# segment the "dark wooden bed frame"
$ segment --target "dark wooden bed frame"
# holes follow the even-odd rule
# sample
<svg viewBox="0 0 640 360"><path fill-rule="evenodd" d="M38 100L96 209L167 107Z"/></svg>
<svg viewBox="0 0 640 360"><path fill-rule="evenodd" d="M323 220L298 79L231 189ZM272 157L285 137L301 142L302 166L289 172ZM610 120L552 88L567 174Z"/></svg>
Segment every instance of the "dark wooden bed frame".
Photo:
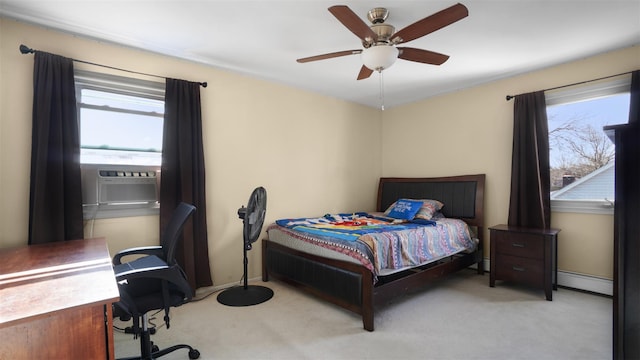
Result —
<svg viewBox="0 0 640 360"><path fill-rule="evenodd" d="M432 281L477 263L477 274L484 274L483 257L483 240L484 224L483 207L485 174L435 178L381 178L379 183L377 205L377 211L383 211L399 198L430 199L438 200L445 204L442 212L446 217L462 219L470 225L477 228L478 246L475 252L454 255L433 263L385 276L379 276L375 285L372 272L360 264L326 258L306 253L263 239L262 246L263 282L273 278L280 280L362 316L364 329L374 331L374 307L384 304L393 298L419 288Z"/></svg>

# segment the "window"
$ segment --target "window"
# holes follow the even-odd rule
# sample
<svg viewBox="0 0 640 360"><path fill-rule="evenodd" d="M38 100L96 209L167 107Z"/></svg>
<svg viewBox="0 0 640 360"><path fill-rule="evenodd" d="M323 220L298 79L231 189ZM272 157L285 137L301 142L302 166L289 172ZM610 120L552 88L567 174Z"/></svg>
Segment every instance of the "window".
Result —
<svg viewBox="0 0 640 360"><path fill-rule="evenodd" d="M164 84L109 75L76 71L76 90L81 146L81 163L88 164L143 165L159 166L161 160L164 107Z"/></svg>
<svg viewBox="0 0 640 360"><path fill-rule="evenodd" d="M614 146L603 130L603 126L628 123L630 76L622 77L591 83L587 86L577 86L546 93L549 130L551 189L551 206L554 211L612 214L615 199L614 188Z"/></svg>
<svg viewBox="0 0 640 360"><path fill-rule="evenodd" d="M164 113L164 84L160 83L111 75L76 70L76 95L81 147L81 161L83 196L85 219L156 214L158 207L157 199L162 149L162 137Z"/></svg>

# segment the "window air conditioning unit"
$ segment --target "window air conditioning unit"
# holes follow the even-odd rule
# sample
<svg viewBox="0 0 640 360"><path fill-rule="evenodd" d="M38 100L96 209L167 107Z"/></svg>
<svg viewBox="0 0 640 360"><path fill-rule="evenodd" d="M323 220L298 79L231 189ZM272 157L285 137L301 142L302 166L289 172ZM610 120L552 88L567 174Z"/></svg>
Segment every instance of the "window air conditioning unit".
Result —
<svg viewBox="0 0 640 360"><path fill-rule="evenodd" d="M115 204L138 203L149 203L158 201L157 184L158 184L156 171L148 170L143 171L121 170L107 170L99 169L97 175L96 183L97 191L97 202L100 204Z"/></svg>

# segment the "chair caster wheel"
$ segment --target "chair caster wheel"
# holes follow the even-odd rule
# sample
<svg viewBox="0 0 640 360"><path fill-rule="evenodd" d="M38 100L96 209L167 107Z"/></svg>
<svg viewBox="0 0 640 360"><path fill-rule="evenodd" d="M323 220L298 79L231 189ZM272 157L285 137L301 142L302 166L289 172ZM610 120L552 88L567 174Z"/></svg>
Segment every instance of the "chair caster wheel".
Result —
<svg viewBox="0 0 640 360"><path fill-rule="evenodd" d="M157 345L153 345L151 350L152 352L153 353L158 352L160 350L158 346Z"/></svg>
<svg viewBox="0 0 640 360"><path fill-rule="evenodd" d="M193 349L191 350L190 350L188 355L189 357L189 359L198 359L200 357L200 353L197 349Z"/></svg>

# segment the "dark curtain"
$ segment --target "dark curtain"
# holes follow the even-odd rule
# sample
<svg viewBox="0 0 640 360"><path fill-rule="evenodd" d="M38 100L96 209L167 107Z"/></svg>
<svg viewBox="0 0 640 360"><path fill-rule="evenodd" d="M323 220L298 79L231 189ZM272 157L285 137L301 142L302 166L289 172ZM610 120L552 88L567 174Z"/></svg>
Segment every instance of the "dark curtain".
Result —
<svg viewBox="0 0 640 360"><path fill-rule="evenodd" d="M34 85L32 119L32 136L29 223L29 244L36 244L83 238L83 220L80 163L80 143L76 108L73 60L56 55L38 51L34 58Z"/></svg>
<svg viewBox="0 0 640 360"><path fill-rule="evenodd" d="M640 70L632 71L632 76L630 92L630 96L629 123L640 123Z"/></svg>
<svg viewBox="0 0 640 360"><path fill-rule="evenodd" d="M550 185L548 128L545 97L543 91L515 96L511 186L508 224L514 226L541 228L550 228Z"/></svg>
<svg viewBox="0 0 640 360"><path fill-rule="evenodd" d="M182 242L176 253L178 262L184 269L192 287L197 288L212 285L209 263L206 214L205 176L200 95L200 84L176 79L166 79L165 110L161 175L160 214L160 225L161 231L169 221L173 211L181 201L194 205L197 210L185 227Z"/></svg>

